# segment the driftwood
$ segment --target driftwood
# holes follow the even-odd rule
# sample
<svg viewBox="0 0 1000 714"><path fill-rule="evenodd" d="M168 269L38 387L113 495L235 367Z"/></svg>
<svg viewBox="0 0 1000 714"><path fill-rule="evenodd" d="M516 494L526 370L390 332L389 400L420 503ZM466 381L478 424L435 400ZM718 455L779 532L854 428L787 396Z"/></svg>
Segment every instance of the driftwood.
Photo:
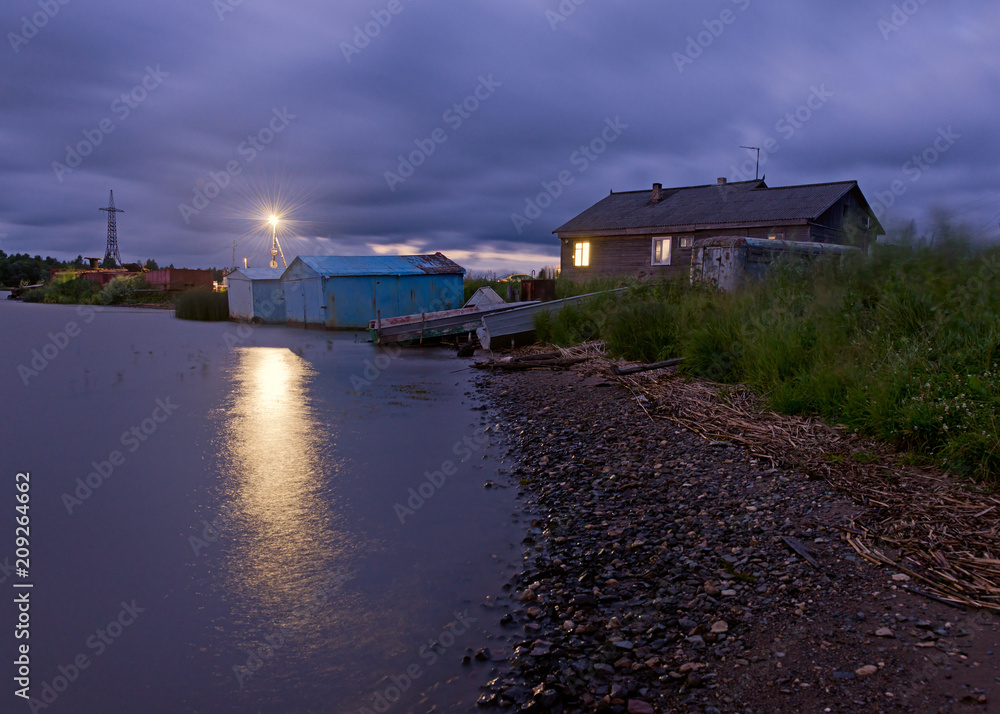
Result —
<svg viewBox="0 0 1000 714"><path fill-rule="evenodd" d="M563 368L586 361L590 357L579 357L563 358L534 359L519 359L500 361L493 360L481 362L475 362L472 366L483 369L498 369L512 371L539 368Z"/></svg>
<svg viewBox="0 0 1000 714"><path fill-rule="evenodd" d="M792 537L786 536L782 536L783 541L796 553L802 557L813 567L818 569L819 565L816 559L808 550L802 542Z"/></svg>
<svg viewBox="0 0 1000 714"><path fill-rule="evenodd" d="M815 419L775 414L748 388L668 377L652 372L635 376L623 375L617 377L636 397L638 403L651 419L667 421L693 431L709 441L725 440L743 447L764 469L786 467L812 477L823 478L865 508L836 528L860 556L871 562L888 566L922 584L919 594L954 605L1000 609L1000 495L978 490L971 481L903 464L885 445L860 437L844 427L832 427ZM614 372L612 363L608 362L606 372Z"/></svg>
<svg viewBox="0 0 1000 714"><path fill-rule="evenodd" d="M626 375L655 370L676 365L683 361L683 357L679 358L674 358L663 361L633 366L623 367L615 365L612 369L615 375Z"/></svg>

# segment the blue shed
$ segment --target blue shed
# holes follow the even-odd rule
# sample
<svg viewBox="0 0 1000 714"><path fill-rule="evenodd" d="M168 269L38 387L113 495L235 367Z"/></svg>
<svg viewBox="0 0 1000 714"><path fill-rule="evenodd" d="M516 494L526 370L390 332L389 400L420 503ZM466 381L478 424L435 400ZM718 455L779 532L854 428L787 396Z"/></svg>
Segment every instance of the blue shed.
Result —
<svg viewBox="0 0 1000 714"><path fill-rule="evenodd" d="M289 325L321 326L331 329L366 329L373 319L459 308L464 302L463 276L467 271L440 253L428 255L363 256L300 256L295 258L282 275L286 309L286 320Z"/></svg>
<svg viewBox="0 0 1000 714"><path fill-rule="evenodd" d="M281 281L282 270L267 268L242 268L229 273L226 278L230 317L237 320L278 324L284 324L286 319L283 285Z"/></svg>

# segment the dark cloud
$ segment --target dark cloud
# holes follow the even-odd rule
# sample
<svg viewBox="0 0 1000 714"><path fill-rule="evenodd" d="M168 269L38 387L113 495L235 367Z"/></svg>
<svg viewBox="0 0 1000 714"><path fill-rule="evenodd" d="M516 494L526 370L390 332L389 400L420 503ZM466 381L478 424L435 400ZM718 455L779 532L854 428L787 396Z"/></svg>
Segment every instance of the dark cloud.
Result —
<svg viewBox="0 0 1000 714"><path fill-rule="evenodd" d="M295 204L286 252L367 253L382 250L443 250L476 269L527 270L555 260L552 229L613 190L706 183L746 173L748 153L740 145L766 146L761 167L771 185L857 179L871 200L889 203L889 219L924 218L940 204L992 237L998 220L995 118L1000 100L1000 9L974 2L846 2L828 6L773 4L753 0L611 4L593 0L445 3L411 0L340 3L188 0L162 5L15 0L0 15L7 43L0 52L0 190L4 197L0 249L63 256L103 253L105 215L97 211L113 187L119 207L122 255L195 266L228 264L234 238L251 260L262 261L265 230L251 218L269 198ZM529 209L542 193L546 207L537 215ZM59 9L32 30L45 7ZM602 150L588 157L578 151L591 146ZM217 192L205 207L197 196Z"/></svg>

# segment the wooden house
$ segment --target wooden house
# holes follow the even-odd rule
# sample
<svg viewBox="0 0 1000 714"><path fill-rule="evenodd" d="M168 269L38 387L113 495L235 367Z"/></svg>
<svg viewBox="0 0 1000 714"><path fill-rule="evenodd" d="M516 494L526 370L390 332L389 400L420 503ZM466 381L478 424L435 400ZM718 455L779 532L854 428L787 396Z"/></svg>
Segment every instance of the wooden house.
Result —
<svg viewBox="0 0 1000 714"><path fill-rule="evenodd" d="M561 245L561 275L579 281L608 276L626 275L641 279L666 278L689 273L694 240L710 237L731 236L764 239L849 245L864 250L885 232L855 181L768 188L763 179L730 183L720 178L716 184L665 189L658 182L646 191L614 192L555 230Z"/></svg>

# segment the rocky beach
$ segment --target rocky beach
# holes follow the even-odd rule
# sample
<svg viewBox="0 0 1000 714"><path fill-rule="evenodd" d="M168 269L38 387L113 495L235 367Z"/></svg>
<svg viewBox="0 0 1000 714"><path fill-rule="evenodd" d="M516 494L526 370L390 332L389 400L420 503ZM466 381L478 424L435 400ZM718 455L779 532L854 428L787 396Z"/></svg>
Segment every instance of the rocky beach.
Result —
<svg viewBox="0 0 1000 714"><path fill-rule="evenodd" d="M480 707L533 712L891 712L993 711L1000 706L1000 627L991 611L947 604L921 590L904 572L867 562L843 537L845 524L865 506L841 485L766 461L728 439L710 439L649 413L649 400L612 375L605 363L586 363L566 370L482 371L477 380L506 439L523 508L532 526L524 544L524 566L499 603L498 616L511 634L511 647L479 701Z"/></svg>

